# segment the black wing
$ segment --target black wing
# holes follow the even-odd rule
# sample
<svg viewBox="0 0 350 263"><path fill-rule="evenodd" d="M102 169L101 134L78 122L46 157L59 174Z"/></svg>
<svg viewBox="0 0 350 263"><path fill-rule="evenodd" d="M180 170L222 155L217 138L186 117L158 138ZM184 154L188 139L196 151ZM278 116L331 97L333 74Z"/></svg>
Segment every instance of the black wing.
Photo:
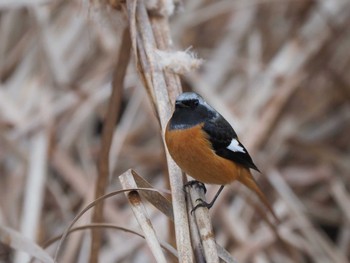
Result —
<svg viewBox="0 0 350 263"><path fill-rule="evenodd" d="M209 136L210 141L216 154L224 158L228 159L244 166L244 167L251 168L255 170L260 172L259 170L253 162L248 152L245 148L239 141L237 135L234 130L228 122L221 116L210 121L205 122L203 129ZM233 139L237 140L239 146L244 150L243 152L239 151L233 151L227 148L231 143Z"/></svg>

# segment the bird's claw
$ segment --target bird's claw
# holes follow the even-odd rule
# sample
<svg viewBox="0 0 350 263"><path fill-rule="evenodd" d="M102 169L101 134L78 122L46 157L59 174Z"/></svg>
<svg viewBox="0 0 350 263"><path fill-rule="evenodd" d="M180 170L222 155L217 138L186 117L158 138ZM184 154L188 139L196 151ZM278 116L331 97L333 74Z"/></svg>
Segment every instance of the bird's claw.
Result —
<svg viewBox="0 0 350 263"><path fill-rule="evenodd" d="M184 184L184 188L189 187L194 187L192 186L196 185L204 190L204 195L207 191L207 190L204 183L201 182L196 180L191 180Z"/></svg>
<svg viewBox="0 0 350 263"><path fill-rule="evenodd" d="M191 215L197 208L201 207L204 207L208 209L210 209L213 205L212 203L208 203L203 200L204 199L199 198L195 200L197 201L195 202L201 202L198 204L191 210Z"/></svg>

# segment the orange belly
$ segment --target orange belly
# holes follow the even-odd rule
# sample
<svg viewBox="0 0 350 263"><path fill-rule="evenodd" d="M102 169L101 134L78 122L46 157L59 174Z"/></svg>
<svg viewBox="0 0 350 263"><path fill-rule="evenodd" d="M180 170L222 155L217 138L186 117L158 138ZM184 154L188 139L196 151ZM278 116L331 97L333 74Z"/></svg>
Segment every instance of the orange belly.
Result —
<svg viewBox="0 0 350 263"><path fill-rule="evenodd" d="M228 184L242 176L249 170L242 166L219 156L214 152L205 132L202 129L203 124L202 124L183 130L166 130L165 138L169 152L172 157L182 170L194 178L204 183L221 185Z"/></svg>

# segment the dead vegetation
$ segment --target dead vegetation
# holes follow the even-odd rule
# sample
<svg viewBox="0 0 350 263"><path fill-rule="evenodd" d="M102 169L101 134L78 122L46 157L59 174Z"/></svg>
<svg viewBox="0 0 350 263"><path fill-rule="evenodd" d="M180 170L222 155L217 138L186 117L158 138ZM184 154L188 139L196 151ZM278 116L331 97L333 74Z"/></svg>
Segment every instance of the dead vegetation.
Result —
<svg viewBox="0 0 350 263"><path fill-rule="evenodd" d="M350 260L350 105L350 27L350 3L346 0L323 1L319 0L291 1L276 0L160 1L97 1L5 0L0 3L0 262L28 262L29 256L18 251L25 251L43 262L52 262L56 254L58 262L143 262L219 262L219 257L225 262L327 262L344 263ZM162 135L176 96L182 89L193 90L199 93L230 121L262 172L255 175L282 222L276 231L264 221L265 209L250 192L236 184L226 188L210 212L201 209L191 216L191 198L185 199L181 171L167 155L163 145ZM210 200L218 187L210 186L207 195ZM192 200L203 193L191 189ZM138 192L126 190L140 188Z"/></svg>

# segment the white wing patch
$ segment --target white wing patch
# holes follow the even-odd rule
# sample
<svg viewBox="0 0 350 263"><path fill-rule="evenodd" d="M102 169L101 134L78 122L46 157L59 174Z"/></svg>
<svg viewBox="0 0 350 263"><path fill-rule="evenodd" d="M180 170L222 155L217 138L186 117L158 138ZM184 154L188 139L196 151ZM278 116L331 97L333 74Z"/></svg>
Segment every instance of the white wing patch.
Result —
<svg viewBox="0 0 350 263"><path fill-rule="evenodd" d="M228 149L234 152L240 152L245 153L245 152L244 148L240 146L238 140L237 140L233 138L229 146L227 146L227 150Z"/></svg>

